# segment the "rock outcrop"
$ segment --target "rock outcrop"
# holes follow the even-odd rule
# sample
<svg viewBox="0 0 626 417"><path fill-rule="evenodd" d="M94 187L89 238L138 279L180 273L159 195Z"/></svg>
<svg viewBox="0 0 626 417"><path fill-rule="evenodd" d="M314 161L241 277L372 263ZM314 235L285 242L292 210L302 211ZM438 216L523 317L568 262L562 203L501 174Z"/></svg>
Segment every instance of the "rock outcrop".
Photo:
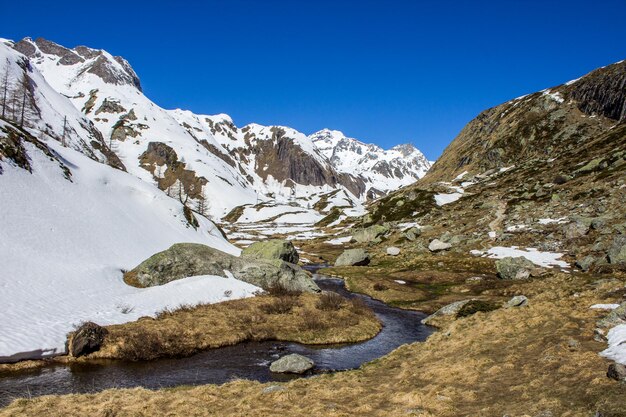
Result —
<svg viewBox="0 0 626 417"><path fill-rule="evenodd" d="M534 263L523 257L506 257L496 261L496 267L498 275L501 279L508 280L525 279L530 277L533 270L537 268Z"/></svg>
<svg viewBox="0 0 626 417"><path fill-rule="evenodd" d="M279 286L296 291L316 292L320 291L309 274L297 266L278 259L271 260L233 256L205 245L189 243L180 243L172 246L168 249L154 255L124 275L124 279L127 284L139 287L147 287L161 285L171 281L191 276L208 275L227 276L225 271L230 272L235 278L266 289Z"/></svg>

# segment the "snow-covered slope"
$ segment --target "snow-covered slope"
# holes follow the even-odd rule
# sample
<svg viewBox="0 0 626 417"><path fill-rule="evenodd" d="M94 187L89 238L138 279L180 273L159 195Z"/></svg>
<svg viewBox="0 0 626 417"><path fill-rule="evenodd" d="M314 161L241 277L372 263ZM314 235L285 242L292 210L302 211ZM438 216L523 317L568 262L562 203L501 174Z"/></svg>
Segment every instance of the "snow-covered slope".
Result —
<svg viewBox="0 0 626 417"><path fill-rule="evenodd" d="M262 202L283 202L297 196L310 198L335 190L343 190L350 194L354 205L413 181L423 174L425 166L415 162L421 154L416 150L400 147L387 151L352 140L368 150L359 164L354 164L351 152L335 152L334 158L313 139L291 128L251 124L238 129L227 115L198 115L182 110L167 111L152 102L143 94L139 79L126 60L103 51L81 46L69 49L46 40L25 38L13 45L15 49L25 54L55 90L70 98L75 108L88 117L102 134L106 143L119 157L130 173L167 191L169 195L183 198L192 209L203 205L201 210L220 218L237 206Z"/></svg>
<svg viewBox="0 0 626 417"><path fill-rule="evenodd" d="M141 316L150 315L166 307L174 307L185 303L214 302L224 299L224 291L232 289L232 298L249 296L258 288L237 280L217 277L189 278L162 287L142 289L130 287L123 282L122 271L131 269L150 256L178 242L203 243L228 253L238 254L239 250L226 241L213 223L201 216L196 216L200 226L196 229L190 226L183 213L183 205L155 187L129 174L94 161L79 152L63 147L52 139L43 141L21 133L18 128L0 120L0 150L10 147L23 150L8 157L0 151L0 214L0 264L2 268L0 283L0 305L4 306L0 326L0 361L51 355L63 351L66 334L77 324L90 319L102 325L135 320ZM17 166L27 161L28 167Z"/></svg>

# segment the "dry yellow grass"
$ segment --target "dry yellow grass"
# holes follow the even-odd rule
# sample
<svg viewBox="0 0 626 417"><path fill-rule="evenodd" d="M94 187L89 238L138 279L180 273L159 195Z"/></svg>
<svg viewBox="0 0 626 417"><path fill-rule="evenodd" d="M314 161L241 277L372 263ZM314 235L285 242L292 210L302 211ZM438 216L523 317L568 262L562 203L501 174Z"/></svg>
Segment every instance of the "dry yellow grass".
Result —
<svg viewBox="0 0 626 417"><path fill-rule="evenodd" d="M592 339L594 324L602 313L588 308L596 302L608 302L607 293L624 286L625 279L596 286L589 285L589 277L561 274L543 279L516 283L508 288L511 292L526 294L531 300L527 308L502 309L457 320L422 343L404 345L385 357L364 366L358 370L297 380L283 384L284 390L267 393L263 391L268 385L247 381L236 381L220 386L211 385L152 391L143 389L111 390L91 395L50 396L28 400L18 400L0 412L0 416L156 416L247 416L329 416L476 416L594 416L597 411L604 417L626 415L625 386L605 377L607 362L597 354L605 345Z"/></svg>
<svg viewBox="0 0 626 417"><path fill-rule="evenodd" d="M188 356L203 350L240 343L246 341L277 340L313 344L352 343L370 339L380 331L381 324L372 311L362 305L347 300L336 310L325 311L316 307L323 295L303 293L295 296L273 296L265 295L213 304L182 308L172 312L161 313L158 319L144 318L137 321L119 325L107 326L109 332L101 349L85 357L75 358L64 356L42 361L27 361L14 364L0 365L0 372L10 372L45 366L51 363L62 363L83 362L100 359L114 359L147 360L162 357L173 357ZM287 304L291 309L285 313L268 313L275 304Z"/></svg>

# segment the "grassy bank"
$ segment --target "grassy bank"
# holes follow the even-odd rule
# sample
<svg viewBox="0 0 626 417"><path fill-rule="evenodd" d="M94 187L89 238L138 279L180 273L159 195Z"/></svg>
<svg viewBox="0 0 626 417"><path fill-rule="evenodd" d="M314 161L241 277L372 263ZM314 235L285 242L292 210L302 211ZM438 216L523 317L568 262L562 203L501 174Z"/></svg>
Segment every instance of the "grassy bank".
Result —
<svg viewBox="0 0 626 417"><path fill-rule="evenodd" d="M252 415L259 416L282 415L344 416L361 415L384 416L512 416L626 416L625 386L605 377L608 361L597 355L606 345L593 339L594 323L604 313L589 308L593 303L613 301L616 290L623 289L626 277L620 276L599 283L583 275L556 274L542 279L514 283L509 288L510 292L526 294L531 301L528 307L481 313L456 320L424 342L406 345L358 370L296 380L282 385L279 389L267 390L268 384L246 381L236 381L220 386L183 387L154 391L142 389L110 390L91 395L52 396L18 401L0 412L0 416L45 415L141 416L162 415Z"/></svg>

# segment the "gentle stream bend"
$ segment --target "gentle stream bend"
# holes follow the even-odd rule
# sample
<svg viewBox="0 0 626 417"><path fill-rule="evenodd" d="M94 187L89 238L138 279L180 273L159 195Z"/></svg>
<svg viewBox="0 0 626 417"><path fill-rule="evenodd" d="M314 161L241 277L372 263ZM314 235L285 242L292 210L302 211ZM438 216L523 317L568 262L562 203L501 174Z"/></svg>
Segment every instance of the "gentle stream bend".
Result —
<svg viewBox="0 0 626 417"><path fill-rule="evenodd" d="M315 274L315 280L322 289L339 293L347 298L360 297L376 314L384 326L380 333L368 341L351 344L314 346L288 342L267 341L263 342L246 342L231 346L208 350L186 358L157 360L142 362L112 361L99 361L95 363L50 366L39 369L0 375L0 407L8 405L14 398L54 394L84 393L95 392L111 388L124 388L140 386L153 389L183 385L220 384L236 378L256 380L261 382L290 380L301 376L276 374L269 372L269 363L288 353L298 353L313 359L318 371L355 369L364 363L383 356L403 344L425 340L434 330L420 323L426 314L392 307L366 296L349 292L345 288L342 280Z"/></svg>

